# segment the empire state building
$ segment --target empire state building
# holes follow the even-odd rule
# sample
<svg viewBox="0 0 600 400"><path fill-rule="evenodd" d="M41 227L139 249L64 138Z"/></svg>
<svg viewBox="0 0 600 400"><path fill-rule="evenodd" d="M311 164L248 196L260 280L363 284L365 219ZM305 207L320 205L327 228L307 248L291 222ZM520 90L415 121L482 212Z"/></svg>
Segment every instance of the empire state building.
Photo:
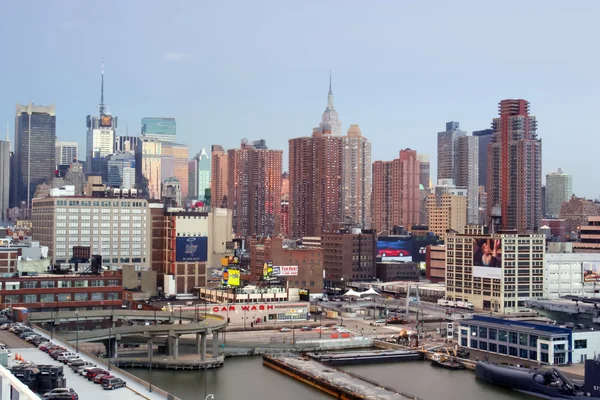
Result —
<svg viewBox="0 0 600 400"><path fill-rule="evenodd" d="M319 125L319 130L322 132L330 131L331 135L337 136L341 136L341 122L339 118L338 112L335 110L333 102L333 97L331 81L331 74L330 76L329 82L329 86L328 99L327 106L322 116L321 121Z"/></svg>

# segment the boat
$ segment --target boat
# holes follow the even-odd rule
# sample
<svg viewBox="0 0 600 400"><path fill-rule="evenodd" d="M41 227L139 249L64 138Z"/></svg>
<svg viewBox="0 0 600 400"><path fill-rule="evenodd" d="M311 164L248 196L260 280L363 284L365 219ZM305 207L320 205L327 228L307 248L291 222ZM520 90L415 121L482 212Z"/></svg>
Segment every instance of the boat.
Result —
<svg viewBox="0 0 600 400"><path fill-rule="evenodd" d="M559 368L539 369L531 369L499 365L481 361L477 363L475 371L477 378L492 384L509 388L541 399L554 400L564 399L579 400L600 399L600 379L600 362L593 360L587 360L585 367L585 383L581 386L576 384L563 374Z"/></svg>
<svg viewBox="0 0 600 400"><path fill-rule="evenodd" d="M456 370L465 369L466 367L464 364L455 358L451 357L447 357L446 355L439 353L434 353L431 358L431 362L433 366Z"/></svg>

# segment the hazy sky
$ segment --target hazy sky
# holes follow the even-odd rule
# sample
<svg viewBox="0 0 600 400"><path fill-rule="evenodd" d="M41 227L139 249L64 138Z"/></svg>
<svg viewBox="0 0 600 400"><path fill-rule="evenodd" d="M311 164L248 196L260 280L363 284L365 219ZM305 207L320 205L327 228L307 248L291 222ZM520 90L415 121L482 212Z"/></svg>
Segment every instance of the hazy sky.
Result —
<svg viewBox="0 0 600 400"><path fill-rule="evenodd" d="M471 1L360 0L242 1L61 0L51 1L4 1L0 9L0 125L9 124L13 139L15 103L56 104L58 140L77 140L80 144L80 158L85 158L85 115L98 111L101 61L105 60L105 102L119 119L119 134L138 134L143 116L171 116L177 119L178 140L190 145L190 156L216 142L226 148L237 147L241 139L265 139L271 149L284 149L286 170L288 139L311 134L325 108L329 73L332 69L335 103L345 130L355 122L372 142L373 160L389 160L408 147L430 155L435 176L436 134L451 120L460 121L462 130L486 129L497 114L497 101L506 98L525 98L531 102L531 111L538 119L539 134L543 141L543 173L561 168L574 176L574 190L578 195L596 198L600 193L597 117L600 103L600 54L598 50L600 1L531 0Z"/></svg>

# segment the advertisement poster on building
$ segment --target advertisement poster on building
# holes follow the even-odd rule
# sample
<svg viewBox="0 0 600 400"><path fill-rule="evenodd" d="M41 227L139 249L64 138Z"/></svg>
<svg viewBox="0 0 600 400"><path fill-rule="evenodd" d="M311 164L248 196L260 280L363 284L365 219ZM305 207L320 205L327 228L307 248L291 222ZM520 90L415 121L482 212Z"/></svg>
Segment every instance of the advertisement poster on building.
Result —
<svg viewBox="0 0 600 400"><path fill-rule="evenodd" d="M207 246L208 242L207 237L176 237L176 262L207 262Z"/></svg>
<svg viewBox="0 0 600 400"><path fill-rule="evenodd" d="M583 262L583 278L584 282L600 283L600 262Z"/></svg>
<svg viewBox="0 0 600 400"><path fill-rule="evenodd" d="M275 276L297 276L298 274L298 266L273 266L272 269L272 275Z"/></svg>
<svg viewBox="0 0 600 400"><path fill-rule="evenodd" d="M268 280L273 278L273 265L271 261L268 261L264 263L263 268L263 278L264 280Z"/></svg>
<svg viewBox="0 0 600 400"><path fill-rule="evenodd" d="M240 271L235 269L224 269L222 275L222 284L225 286L233 286L235 287L240 286Z"/></svg>
<svg viewBox="0 0 600 400"><path fill-rule="evenodd" d="M501 263L501 256L502 252L500 239L490 238L486 238L482 239L473 239L473 277L496 279L501 279L502 274Z"/></svg>
<svg viewBox="0 0 600 400"><path fill-rule="evenodd" d="M377 243L377 256L382 258L382 261L412 261L412 238L404 236L383 236L378 238Z"/></svg>

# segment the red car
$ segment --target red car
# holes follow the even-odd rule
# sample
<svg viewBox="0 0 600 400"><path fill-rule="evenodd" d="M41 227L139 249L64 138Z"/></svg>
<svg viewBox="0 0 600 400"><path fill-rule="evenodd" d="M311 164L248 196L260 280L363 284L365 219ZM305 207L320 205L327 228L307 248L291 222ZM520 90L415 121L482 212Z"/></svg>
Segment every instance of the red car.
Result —
<svg viewBox="0 0 600 400"><path fill-rule="evenodd" d="M382 249L378 251L378 256L383 257L406 257L410 256L410 252L406 250L398 249Z"/></svg>
<svg viewBox="0 0 600 400"><path fill-rule="evenodd" d="M97 376L100 375L109 375L108 371L104 370L100 368L96 368L87 372L86 378L91 381Z"/></svg>
<svg viewBox="0 0 600 400"><path fill-rule="evenodd" d="M97 384L101 384L105 381L104 380L115 378L115 377L109 374L100 374L95 377L94 376L93 382Z"/></svg>

